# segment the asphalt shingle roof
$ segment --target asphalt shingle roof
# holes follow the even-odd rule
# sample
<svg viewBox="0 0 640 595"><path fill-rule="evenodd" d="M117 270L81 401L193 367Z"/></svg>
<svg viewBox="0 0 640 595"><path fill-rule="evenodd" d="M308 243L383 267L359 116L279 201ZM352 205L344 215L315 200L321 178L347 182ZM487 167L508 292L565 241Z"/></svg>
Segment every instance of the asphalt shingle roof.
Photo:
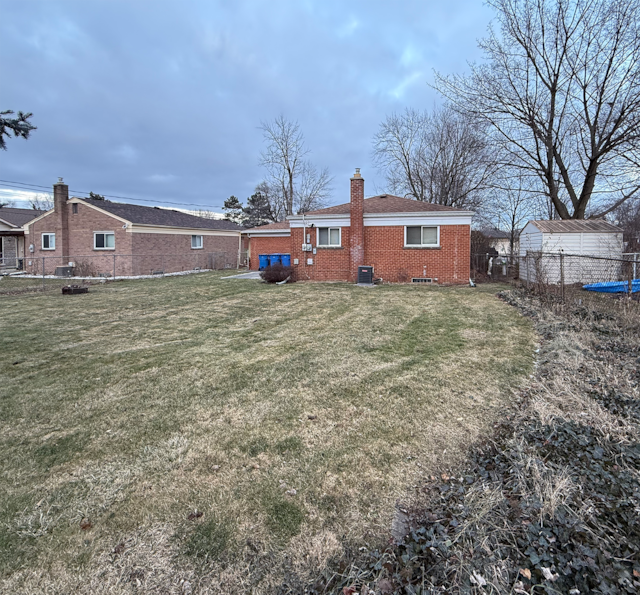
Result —
<svg viewBox="0 0 640 595"><path fill-rule="evenodd" d="M364 199L364 214L385 213L433 212L459 212L463 211L462 209L419 201L396 196L384 194ZM338 205L305 213L305 216L340 214L350 214L350 203Z"/></svg>
<svg viewBox="0 0 640 595"><path fill-rule="evenodd" d="M139 224L172 227L227 230L238 231L244 229L239 225L229 221L217 219L208 219L173 210L122 203L113 202L105 200L81 199L85 202L126 220L134 224Z"/></svg>
<svg viewBox="0 0 640 595"><path fill-rule="evenodd" d="M245 230L245 232L249 232L259 230L259 231L278 230L286 230L290 229L290 222L285 220L286 221L276 222L272 223L254 227Z"/></svg>
<svg viewBox="0 0 640 595"><path fill-rule="evenodd" d="M2 207L0 210L0 219L8 222L13 225L20 227L42 214L44 211L32 209L24 209L8 207Z"/></svg>

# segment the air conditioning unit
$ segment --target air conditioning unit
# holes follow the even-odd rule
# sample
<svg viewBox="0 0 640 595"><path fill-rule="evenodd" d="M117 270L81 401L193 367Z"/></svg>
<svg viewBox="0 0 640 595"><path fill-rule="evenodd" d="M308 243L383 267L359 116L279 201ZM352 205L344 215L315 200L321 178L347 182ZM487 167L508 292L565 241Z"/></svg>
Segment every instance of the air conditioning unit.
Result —
<svg viewBox="0 0 640 595"><path fill-rule="evenodd" d="M370 285L373 284L373 266L359 266L358 271L357 284L366 284Z"/></svg>
<svg viewBox="0 0 640 595"><path fill-rule="evenodd" d="M313 248L311 244L302 244L302 251L309 252L311 252Z"/></svg>

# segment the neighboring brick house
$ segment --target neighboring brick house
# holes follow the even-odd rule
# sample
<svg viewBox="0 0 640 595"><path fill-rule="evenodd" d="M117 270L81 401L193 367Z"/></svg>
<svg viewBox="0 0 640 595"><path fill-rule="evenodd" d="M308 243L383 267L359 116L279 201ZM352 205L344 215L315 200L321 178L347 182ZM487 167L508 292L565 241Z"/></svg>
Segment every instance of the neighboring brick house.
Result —
<svg viewBox="0 0 640 595"><path fill-rule="evenodd" d="M6 207L0 208L0 271L9 271L22 269L24 253L25 253L24 238L24 231L23 226L33 219L40 215L43 211L32 209L25 209Z"/></svg>
<svg viewBox="0 0 640 595"><path fill-rule="evenodd" d="M56 267L74 264L75 274L84 275L138 275L162 271L166 273L198 268L229 268L238 266L242 244L241 227L229 221L203 218L173 210L100 200L73 197L69 198L67 185L61 181L54 185L54 208L29 222L25 227L25 236L28 247L25 260L27 271L41 273L43 264L47 274L54 272Z"/></svg>
<svg viewBox="0 0 640 595"><path fill-rule="evenodd" d="M374 266L374 276L386 282L406 282L429 279L434 282L460 284L468 283L470 274L470 231L473 212L387 195L364 198L364 180L357 169L351 180L350 202L344 204L289 217L285 222L249 229L245 233L250 237L250 267L255 270L259 266L258 255L275 252L290 253L297 279L356 281L358 265Z"/></svg>

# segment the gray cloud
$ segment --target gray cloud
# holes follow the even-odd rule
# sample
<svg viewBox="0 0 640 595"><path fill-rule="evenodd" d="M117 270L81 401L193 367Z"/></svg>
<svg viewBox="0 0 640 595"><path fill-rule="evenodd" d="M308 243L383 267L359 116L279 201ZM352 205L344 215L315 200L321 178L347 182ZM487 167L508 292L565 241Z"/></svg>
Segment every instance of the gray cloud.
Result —
<svg viewBox="0 0 640 595"><path fill-rule="evenodd" d="M453 0L446 3L411 0L400 3L380 2L188 1L114 0L1 2L0 53L3 57L0 108L34 112L33 123L39 127L28 141L13 138L0 156L0 178L48 185L63 175L73 189L151 199L208 205L218 209L229 194L247 197L263 176L258 157L263 144L259 124L280 114L299 121L315 164L328 167L334 178L334 203L346 201L348 180L354 167L362 167L370 194L384 185L371 163L371 139L384 115L407 107L429 107L440 100L430 86L433 69L447 72L464 70L467 60L477 59L476 38L483 36L492 14L476 0Z"/></svg>

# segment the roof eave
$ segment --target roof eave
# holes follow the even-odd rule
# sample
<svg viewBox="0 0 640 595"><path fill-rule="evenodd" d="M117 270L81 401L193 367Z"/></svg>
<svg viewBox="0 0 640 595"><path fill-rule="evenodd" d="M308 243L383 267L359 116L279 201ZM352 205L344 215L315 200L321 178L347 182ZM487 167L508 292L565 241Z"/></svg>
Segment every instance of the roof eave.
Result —
<svg viewBox="0 0 640 595"><path fill-rule="evenodd" d="M17 228L21 226L19 226L14 224L4 219L0 218L0 223L4 223L4 224L8 225L13 228Z"/></svg>
<svg viewBox="0 0 640 595"><path fill-rule="evenodd" d="M451 217L460 217L462 218L473 217L474 213L470 211L448 210L429 210L427 211L397 212L373 213L364 213L364 218L383 218L391 216L396 217L420 218L425 216L444 217L442 216Z"/></svg>
<svg viewBox="0 0 640 595"><path fill-rule="evenodd" d="M200 231L208 231L227 232L233 234L241 233L242 229L231 229L208 227L195 227L172 225L151 224L135 223L130 223L130 228L132 231L139 227L146 228L160 228L169 230L174 229L186 230L195 232Z"/></svg>

